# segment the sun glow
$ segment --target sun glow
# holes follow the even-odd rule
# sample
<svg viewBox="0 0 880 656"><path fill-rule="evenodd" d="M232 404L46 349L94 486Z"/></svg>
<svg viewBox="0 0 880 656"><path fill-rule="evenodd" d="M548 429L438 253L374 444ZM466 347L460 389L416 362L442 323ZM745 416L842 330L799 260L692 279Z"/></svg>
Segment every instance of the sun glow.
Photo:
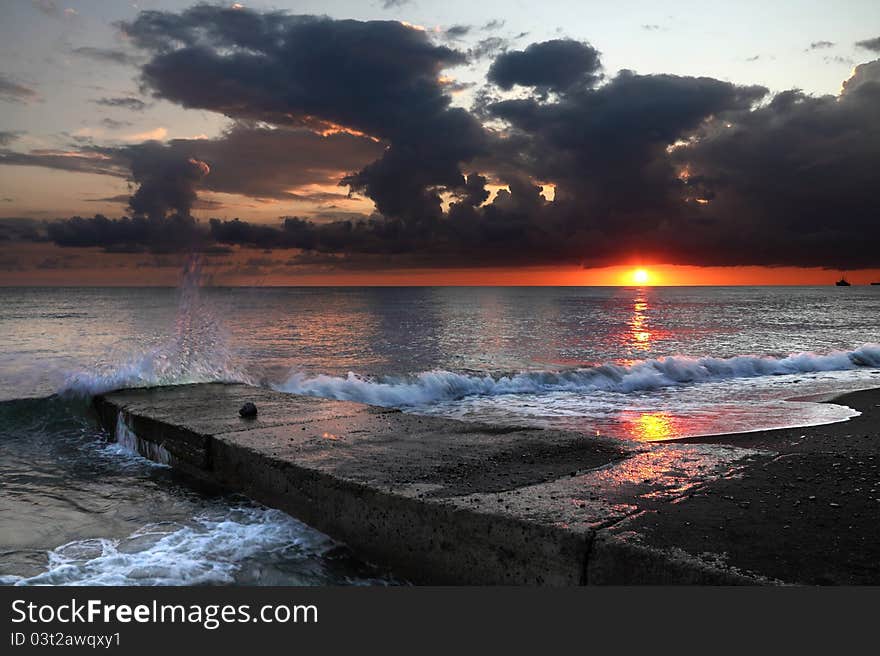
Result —
<svg viewBox="0 0 880 656"><path fill-rule="evenodd" d="M632 271L632 279L636 284L643 285L649 283L650 279L650 275L648 271L644 269L640 268Z"/></svg>

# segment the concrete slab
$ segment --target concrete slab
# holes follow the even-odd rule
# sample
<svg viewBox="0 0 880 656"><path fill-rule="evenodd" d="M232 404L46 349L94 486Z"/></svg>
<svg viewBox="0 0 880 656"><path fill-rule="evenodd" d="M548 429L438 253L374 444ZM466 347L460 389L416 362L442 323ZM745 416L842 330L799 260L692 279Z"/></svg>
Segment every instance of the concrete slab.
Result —
<svg viewBox="0 0 880 656"><path fill-rule="evenodd" d="M763 517L758 537L707 529L725 509L724 489L753 500L765 493L760 473L778 468L780 446L772 436L745 444L725 436L684 443L629 443L564 431L501 427L414 415L353 403L302 397L241 385L205 384L113 392L94 399L101 421L110 431L132 431L143 454L167 459L178 469L283 509L344 542L369 559L389 566L399 575L418 583L567 585L621 583L748 583L801 582L792 568L775 567L774 541L784 528ZM256 420L241 420L237 411L246 400L260 408ZM751 558L743 554L749 543L762 550ZM748 506L740 506L742 522L749 522ZM808 467L815 469L833 464L818 460Z"/></svg>

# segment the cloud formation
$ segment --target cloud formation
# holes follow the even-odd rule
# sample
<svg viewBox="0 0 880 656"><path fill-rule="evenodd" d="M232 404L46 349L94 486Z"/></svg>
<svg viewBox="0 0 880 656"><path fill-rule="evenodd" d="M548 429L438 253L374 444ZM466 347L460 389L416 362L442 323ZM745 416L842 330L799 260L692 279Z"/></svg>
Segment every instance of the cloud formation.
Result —
<svg viewBox="0 0 880 656"><path fill-rule="evenodd" d="M459 165L482 153L487 148L482 125L464 109L453 107L438 76L444 68L465 63L465 55L453 49L433 44L425 31L392 21L357 21L250 11L200 5L180 13L142 12L135 21L121 26L134 44L152 55L142 69L142 82L155 96L189 107L211 110L239 120L261 121L280 126L304 126L323 132L341 129L381 140L388 145L381 158L345 178L346 185L369 196L384 215L416 222L439 218L442 200L436 188L455 188L465 183Z"/></svg>
<svg viewBox="0 0 880 656"><path fill-rule="evenodd" d="M149 107L149 104L138 98L129 96L121 97L105 97L94 100L94 103L105 107L120 108L138 112L143 111Z"/></svg>
<svg viewBox="0 0 880 656"><path fill-rule="evenodd" d="M141 216L132 218L110 219L102 215L97 215L92 218L75 217L62 221L50 223L47 228L48 238L60 246L71 247L102 247L108 252L136 253L145 251L158 252L178 252L199 248L202 243L202 235L197 224L191 217L176 214L160 221Z"/></svg>
<svg viewBox="0 0 880 656"><path fill-rule="evenodd" d="M605 75L599 52L587 42L560 38L511 51L507 40L481 41L467 53L434 42L430 32L393 21L356 21L199 5L181 12L145 11L121 28L146 57L140 71L144 93L185 107L212 111L230 118L230 127L218 137L137 144L78 144L67 150L13 151L11 138L0 142L0 163L39 166L111 175L129 180L136 189L129 199L131 219L78 218L53 225L49 236L59 244L99 246L108 249L217 247L288 248L347 258L394 257L428 265L574 263L595 267L635 256L654 261L712 265L797 265L854 268L880 265L880 246L875 195L880 185L880 60L858 65L838 96L810 96L793 89L773 95L765 88L708 78L624 71ZM190 217L201 190L278 201L324 203L321 218L287 217L274 226L216 219L201 224ZM472 110L453 105L449 69L486 56L495 56ZM101 105L144 110L144 101L128 97L98 99ZM366 195L376 208L370 213L353 211L346 192Z"/></svg>
<svg viewBox="0 0 880 656"><path fill-rule="evenodd" d="M98 61L124 65L133 65L139 62L139 58L131 54L120 49L104 48L85 46L72 49L72 52L77 55Z"/></svg>
<svg viewBox="0 0 880 656"><path fill-rule="evenodd" d="M856 42L855 45L858 47L878 53L880 53L880 36L877 37Z"/></svg>
<svg viewBox="0 0 880 656"><path fill-rule="evenodd" d="M6 75L0 73L0 100L10 102L21 103L35 101L38 97L37 91L21 83Z"/></svg>
<svg viewBox="0 0 880 656"><path fill-rule="evenodd" d="M215 139L176 139L163 143L154 141L122 146L101 146L87 145L71 150L38 149L27 152L0 149L0 164L26 165L80 172L104 174L127 179L137 187L130 204L132 212L158 219L170 213L188 215L193 208L211 209L210 205L195 203L198 190L247 196L258 200L309 201L315 202L344 201L348 198L343 189L331 191L348 172L362 167L382 154L383 146L369 138L344 132L336 132L324 136L303 128L275 129L239 122ZM12 133L0 133L0 147L11 144L16 135Z"/></svg>
<svg viewBox="0 0 880 656"><path fill-rule="evenodd" d="M532 44L521 51L512 51L501 54L493 62L488 73L488 80L502 88L508 90L517 85L557 91L563 91L575 84L590 86L601 80L601 64L598 51L589 44L567 39L558 39Z"/></svg>

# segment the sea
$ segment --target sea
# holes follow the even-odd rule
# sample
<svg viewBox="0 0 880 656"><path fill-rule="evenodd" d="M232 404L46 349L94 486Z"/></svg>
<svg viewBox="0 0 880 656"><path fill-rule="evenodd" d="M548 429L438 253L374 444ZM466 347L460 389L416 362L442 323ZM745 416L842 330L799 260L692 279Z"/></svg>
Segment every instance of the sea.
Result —
<svg viewBox="0 0 880 656"><path fill-rule="evenodd" d="M112 442L88 413L91 395L115 388L208 381L241 381L289 393L366 402L414 413L510 425L561 428L625 440L645 441L846 421L857 413L844 405L817 402L844 391L880 386L880 287L297 287L226 288L201 285L197 271L187 273L178 288L0 288L0 583L10 585L385 585L405 583L293 517L241 497L207 489Z"/></svg>

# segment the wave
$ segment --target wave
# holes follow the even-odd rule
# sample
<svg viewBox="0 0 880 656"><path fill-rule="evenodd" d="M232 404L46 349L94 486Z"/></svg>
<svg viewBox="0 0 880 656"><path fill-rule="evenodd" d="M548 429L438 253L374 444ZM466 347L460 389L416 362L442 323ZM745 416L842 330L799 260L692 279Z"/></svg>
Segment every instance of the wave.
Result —
<svg viewBox="0 0 880 656"><path fill-rule="evenodd" d="M0 583L8 585L181 585L233 584L249 559L273 554L281 560L307 561L325 553L336 544L327 537L276 509L237 507L220 514L216 513L198 516L186 524L167 522L147 525L122 540L95 538L73 541L50 551L48 567L45 572L29 578L10 576L0 577ZM304 583L313 582L304 570Z"/></svg>
<svg viewBox="0 0 880 656"><path fill-rule="evenodd" d="M534 371L502 376L462 374L443 370L433 370L410 376L371 377L350 373L346 377L294 373L284 383L272 386L279 391L394 407L422 406L474 396L487 396L557 392L589 393L598 391L628 393L675 386L733 379L816 372L843 371L869 367L880 367L880 344L866 344L852 351L836 351L828 354L798 353L780 358L765 356L744 355L727 358L673 356L643 361L628 365L609 363L596 366L559 371Z"/></svg>

